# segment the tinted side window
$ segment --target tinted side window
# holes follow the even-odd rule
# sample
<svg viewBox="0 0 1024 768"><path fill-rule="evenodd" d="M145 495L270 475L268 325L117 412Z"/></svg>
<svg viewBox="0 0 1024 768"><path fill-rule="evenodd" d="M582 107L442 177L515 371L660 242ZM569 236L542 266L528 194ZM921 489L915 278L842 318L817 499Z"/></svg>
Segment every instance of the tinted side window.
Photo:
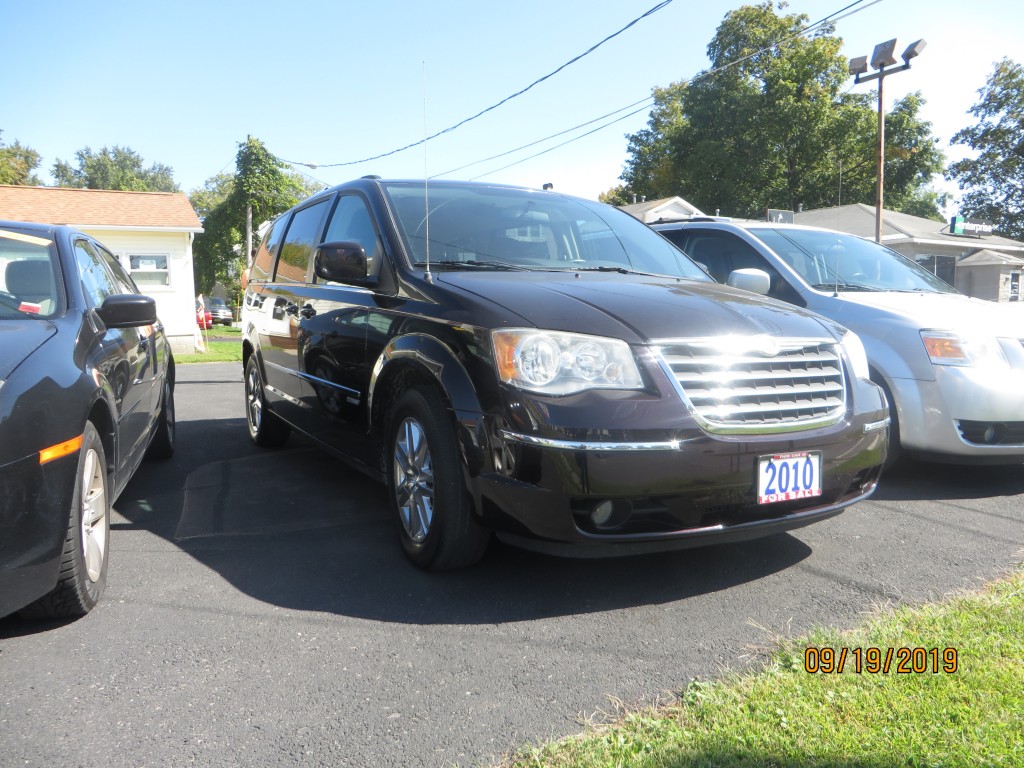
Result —
<svg viewBox="0 0 1024 768"><path fill-rule="evenodd" d="M776 268L754 248L731 233L708 230L699 230L690 233L685 245L686 252L695 260L705 265L712 276L721 283L726 283L730 273L735 270L745 268L754 268L766 271L770 279L769 296L803 306L805 302Z"/></svg>
<svg viewBox="0 0 1024 768"><path fill-rule="evenodd" d="M323 218L327 210L329 198L297 211L293 216L281 247L274 279L279 282L304 283L314 247L319 243L318 236Z"/></svg>
<svg viewBox="0 0 1024 768"><path fill-rule="evenodd" d="M368 275L376 274L379 269L382 248L380 239L365 201L357 195L340 195L323 238L323 242L344 241L358 242L363 248L368 260Z"/></svg>
<svg viewBox="0 0 1024 768"><path fill-rule="evenodd" d="M273 263L287 223L287 217L280 217L272 226L270 231L260 244L254 258L250 275L250 279L256 281L265 281L269 280L273 270Z"/></svg>
<svg viewBox="0 0 1024 768"><path fill-rule="evenodd" d="M99 307L107 296L122 292L104 263L103 259L89 243L83 240L76 240L74 250L83 288L86 295L93 307Z"/></svg>
<svg viewBox="0 0 1024 768"><path fill-rule="evenodd" d="M112 274L114 280L118 287L118 292L126 294L137 294L139 291L133 279L118 260L111 253L101 246L94 245L95 249L99 254Z"/></svg>

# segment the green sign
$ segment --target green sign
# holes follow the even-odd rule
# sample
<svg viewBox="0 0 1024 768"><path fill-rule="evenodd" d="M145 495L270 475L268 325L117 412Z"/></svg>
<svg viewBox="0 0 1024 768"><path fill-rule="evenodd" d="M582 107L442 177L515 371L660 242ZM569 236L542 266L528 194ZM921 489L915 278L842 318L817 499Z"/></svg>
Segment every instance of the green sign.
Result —
<svg viewBox="0 0 1024 768"><path fill-rule="evenodd" d="M994 233L994 225L990 221L967 218L961 215L956 215L950 219L950 233L955 235L979 237L986 235L990 235Z"/></svg>

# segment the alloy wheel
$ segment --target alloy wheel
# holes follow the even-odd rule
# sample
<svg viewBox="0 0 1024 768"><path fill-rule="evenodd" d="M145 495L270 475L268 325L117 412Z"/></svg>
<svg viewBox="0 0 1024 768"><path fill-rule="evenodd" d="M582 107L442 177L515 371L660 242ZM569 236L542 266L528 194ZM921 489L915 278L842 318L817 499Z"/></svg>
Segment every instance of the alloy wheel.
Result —
<svg viewBox="0 0 1024 768"><path fill-rule="evenodd" d="M430 532L434 510L434 479L431 456L425 433L420 423L412 417L405 419L399 427L395 442L393 456L396 500L402 526L410 540L416 543L424 542Z"/></svg>
<svg viewBox="0 0 1024 768"><path fill-rule="evenodd" d="M90 448L85 455L81 483L81 540L84 560L87 574L90 581L95 583L101 576L106 553L107 535L107 506L105 468L102 461L96 451Z"/></svg>

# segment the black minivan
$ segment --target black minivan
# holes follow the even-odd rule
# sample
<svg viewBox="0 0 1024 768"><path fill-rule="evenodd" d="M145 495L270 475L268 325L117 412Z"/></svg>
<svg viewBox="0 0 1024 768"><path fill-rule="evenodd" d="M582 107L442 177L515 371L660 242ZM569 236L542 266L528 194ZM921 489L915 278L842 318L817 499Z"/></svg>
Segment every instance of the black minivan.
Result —
<svg viewBox="0 0 1024 768"><path fill-rule="evenodd" d="M860 339L832 321L777 301L718 284L663 237L614 207L549 191L465 182L388 181L369 176L320 192L277 218L260 245L249 273L242 317L247 425L258 446L280 446L294 429L387 485L392 515L405 552L419 567L438 570L468 565L481 557L492 534L534 550L572 556L606 556L750 538L798 527L833 515L874 491L886 455L888 417L884 397L870 378Z"/></svg>

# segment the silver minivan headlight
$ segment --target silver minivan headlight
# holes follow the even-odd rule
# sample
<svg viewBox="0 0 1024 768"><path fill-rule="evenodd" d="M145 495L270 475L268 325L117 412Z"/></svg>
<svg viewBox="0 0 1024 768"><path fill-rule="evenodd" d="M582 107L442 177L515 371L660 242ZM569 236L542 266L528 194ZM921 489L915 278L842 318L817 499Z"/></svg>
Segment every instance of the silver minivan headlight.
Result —
<svg viewBox="0 0 1024 768"><path fill-rule="evenodd" d="M969 366L999 368L1009 368L1009 363L997 338L980 335L964 335L952 331L922 330L920 334L930 360L935 365Z"/></svg>
<svg viewBox="0 0 1024 768"><path fill-rule="evenodd" d="M852 331L847 331L842 338L841 343L851 367L852 372L855 377L862 379L870 379L870 370L866 351L861 340L857 334Z"/></svg>

